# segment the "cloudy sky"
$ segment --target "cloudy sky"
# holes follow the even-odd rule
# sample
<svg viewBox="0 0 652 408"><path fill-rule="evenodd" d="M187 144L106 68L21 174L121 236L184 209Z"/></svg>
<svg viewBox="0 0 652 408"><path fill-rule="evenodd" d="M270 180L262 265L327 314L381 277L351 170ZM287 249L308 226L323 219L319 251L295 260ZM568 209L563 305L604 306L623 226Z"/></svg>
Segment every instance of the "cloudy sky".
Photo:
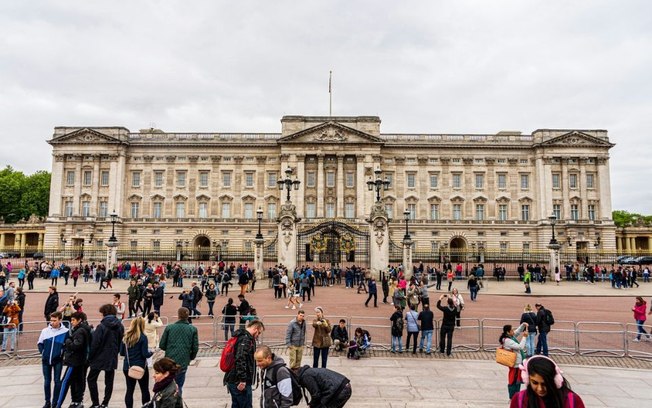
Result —
<svg viewBox="0 0 652 408"><path fill-rule="evenodd" d="M33 1L23 0L0 2L0 163L28 173L50 168L51 150L47 142L56 126L124 126L134 131L152 126L168 131L241 132L280 132L280 118L285 114L328 115L328 72L333 69L333 113L339 115L380 115L384 133L493 133L503 130L519 130L527 134L539 128L607 129L616 147L611 150L613 207L652 215L652 46L652 1L521 1L279 1Z"/></svg>

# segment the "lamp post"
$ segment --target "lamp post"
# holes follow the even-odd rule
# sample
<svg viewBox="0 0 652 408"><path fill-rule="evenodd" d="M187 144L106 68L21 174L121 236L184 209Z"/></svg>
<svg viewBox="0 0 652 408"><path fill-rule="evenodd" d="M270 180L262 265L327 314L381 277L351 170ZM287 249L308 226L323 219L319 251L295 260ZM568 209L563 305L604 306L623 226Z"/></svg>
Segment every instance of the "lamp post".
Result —
<svg viewBox="0 0 652 408"><path fill-rule="evenodd" d="M368 190L373 192L375 189L376 195L376 202L380 202L380 192L382 189L386 190L390 188L390 184L389 178L386 177L384 181L381 177L382 172L380 168L378 168L374 171L375 179L370 178L367 182Z"/></svg>
<svg viewBox="0 0 652 408"><path fill-rule="evenodd" d="M557 218L554 213L548 217L551 225L552 231L552 236L548 247L550 251L550 269L553 274L559 273L560 269L560 258L559 253L561 246L558 242L555 237L555 226Z"/></svg>
<svg viewBox="0 0 652 408"><path fill-rule="evenodd" d="M278 184L279 191L287 190L287 199L286 197L287 202L290 202L290 191L293 189L298 191L301 182L297 179L291 180L291 176L293 172L292 168L288 166L289 167L285 170L286 178L277 181L277 186Z"/></svg>
<svg viewBox="0 0 652 408"><path fill-rule="evenodd" d="M257 211L258 229L258 231L256 236L256 240L262 240L263 238L263 236L261 230L261 226L263 215L263 211L261 207L259 207Z"/></svg>
<svg viewBox="0 0 652 408"><path fill-rule="evenodd" d="M65 246L67 242L67 241L63 232L60 235L60 244L62 247L62 260L65 256Z"/></svg>
<svg viewBox="0 0 652 408"><path fill-rule="evenodd" d="M113 210L113 211L110 215L112 227L112 233L110 239L109 237L109 242L112 243L118 242L117 241L117 239L115 235L115 223L116 225L118 215L117 214L115 210Z"/></svg>
<svg viewBox="0 0 652 408"><path fill-rule="evenodd" d="M553 214L547 218L549 219L552 229L552 237L549 244L554 245L558 244L558 243L555 237L555 226L557 218L555 214Z"/></svg>
<svg viewBox="0 0 652 408"><path fill-rule="evenodd" d="M403 214L404 215L405 225L405 233L404 240L410 240L411 238L410 234L409 233L409 227L410 211L406 209Z"/></svg>

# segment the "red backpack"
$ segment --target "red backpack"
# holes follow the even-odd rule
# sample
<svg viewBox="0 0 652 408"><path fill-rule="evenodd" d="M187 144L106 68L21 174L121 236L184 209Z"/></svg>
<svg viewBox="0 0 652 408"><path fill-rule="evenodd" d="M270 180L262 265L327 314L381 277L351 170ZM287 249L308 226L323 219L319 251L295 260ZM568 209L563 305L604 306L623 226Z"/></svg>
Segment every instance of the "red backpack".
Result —
<svg viewBox="0 0 652 408"><path fill-rule="evenodd" d="M220 368L224 373L231 371L235 366L235 362L236 346L239 336L232 336L227 342L222 352L220 362Z"/></svg>

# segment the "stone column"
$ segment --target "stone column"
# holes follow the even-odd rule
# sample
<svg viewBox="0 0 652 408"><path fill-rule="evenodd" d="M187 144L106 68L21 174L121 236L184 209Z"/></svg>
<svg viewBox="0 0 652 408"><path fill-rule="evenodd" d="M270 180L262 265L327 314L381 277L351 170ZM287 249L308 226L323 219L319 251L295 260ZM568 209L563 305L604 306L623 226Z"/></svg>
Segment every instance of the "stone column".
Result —
<svg viewBox="0 0 652 408"><path fill-rule="evenodd" d="M5 235L4 233L0 233L0 251L5 251Z"/></svg>
<svg viewBox="0 0 652 408"><path fill-rule="evenodd" d="M597 185L599 189L597 194L600 198L598 212L599 210L598 219L606 220L611 218L612 211L611 202L611 194L610 175L609 162L607 158L598 158Z"/></svg>
<svg viewBox="0 0 652 408"><path fill-rule="evenodd" d="M344 217L344 173L343 165L344 157L342 154L337 154L337 167L336 190L337 194L336 209L336 217L340 218Z"/></svg>
<svg viewBox="0 0 652 408"><path fill-rule="evenodd" d="M569 196L570 192L569 188L568 171L568 159L562 159L562 171L561 175L562 179L561 182L563 187L562 190L562 211L561 218L566 220L570 220L570 207Z"/></svg>
<svg viewBox="0 0 652 408"><path fill-rule="evenodd" d="M296 173L297 177L301 183L298 190L296 192L296 200L297 204L296 208L298 217L303 217L305 209L305 190L306 186L305 169L305 155L297 155L297 166ZM283 176L283 174L280 175Z"/></svg>
<svg viewBox="0 0 652 408"><path fill-rule="evenodd" d="M388 221L383 202L376 202L372 208L369 220L370 226L370 268L373 275L378 278L381 271L385 271L389 263L389 240Z"/></svg>
<svg viewBox="0 0 652 408"><path fill-rule="evenodd" d="M548 247L550 256L549 269L550 274L554 279L555 267L561 272L560 263L559 250L560 252L561 245L557 243L553 244L549 244Z"/></svg>
<svg viewBox="0 0 652 408"><path fill-rule="evenodd" d="M264 252L263 246L264 242L264 239L254 239L255 247L255 255L254 266L257 279L262 279L265 275L263 270Z"/></svg>
<svg viewBox="0 0 652 408"><path fill-rule="evenodd" d="M80 216L82 215L81 201L80 200L81 196L81 192L83 180L82 167L82 155L76 155L75 176L75 183L73 189L73 215Z"/></svg>
<svg viewBox="0 0 652 408"><path fill-rule="evenodd" d="M117 261L117 254L118 242L107 242L106 247L107 245L107 251L106 264L107 272L113 268Z"/></svg>
<svg viewBox="0 0 652 408"><path fill-rule="evenodd" d="M100 172L100 154L93 154L93 162L92 185L92 192L90 206L91 206L89 215L95 217L99 216L98 200L99 190L99 186L101 181Z"/></svg>
<svg viewBox="0 0 652 408"><path fill-rule="evenodd" d="M43 252L44 250L44 233L39 233L38 236L38 242L37 251L39 252ZM3 245L0 245L0 249L2 246Z"/></svg>
<svg viewBox="0 0 652 408"><path fill-rule="evenodd" d="M63 215L62 206L62 194L64 182L65 182L64 165L65 156L62 154L53 154L53 160L50 189L49 208L49 216L59 216ZM4 245L0 245L1 248Z"/></svg>
<svg viewBox="0 0 652 408"><path fill-rule="evenodd" d="M324 170L324 155L318 155L317 183L317 218L324 218L324 185L325 187L324 178L325 177Z"/></svg>
<svg viewBox="0 0 652 408"><path fill-rule="evenodd" d="M408 273L411 273L413 269L412 264L412 244L413 242L411 238L405 237L402 242L403 244L403 268L406 278L408 275Z"/></svg>
<svg viewBox="0 0 652 408"><path fill-rule="evenodd" d="M365 213L365 191L367 190L366 181L364 174L364 155L356 155L356 180L355 178L356 186L356 218L361 219Z"/></svg>
<svg viewBox="0 0 652 408"><path fill-rule="evenodd" d="M622 239L624 246L624 250L625 252L629 252L630 248L630 243L629 238L625 236Z"/></svg>
<svg viewBox="0 0 652 408"><path fill-rule="evenodd" d="M279 214L277 251L278 257L278 262L287 267L289 275L296 268L297 262L297 224L300 220L296 214L296 207L289 201L282 205Z"/></svg>

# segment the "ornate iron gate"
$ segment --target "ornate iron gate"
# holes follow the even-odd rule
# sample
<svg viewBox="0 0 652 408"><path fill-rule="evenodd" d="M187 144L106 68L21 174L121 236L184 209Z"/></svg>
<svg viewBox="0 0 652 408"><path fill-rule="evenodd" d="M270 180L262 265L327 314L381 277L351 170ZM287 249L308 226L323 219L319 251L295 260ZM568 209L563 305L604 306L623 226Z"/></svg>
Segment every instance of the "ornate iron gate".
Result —
<svg viewBox="0 0 652 408"><path fill-rule="evenodd" d="M306 265L304 264L327 266L348 266L355 265L365 267L369 267L369 232L361 230L347 224L337 221L329 221L298 232L297 266Z"/></svg>

